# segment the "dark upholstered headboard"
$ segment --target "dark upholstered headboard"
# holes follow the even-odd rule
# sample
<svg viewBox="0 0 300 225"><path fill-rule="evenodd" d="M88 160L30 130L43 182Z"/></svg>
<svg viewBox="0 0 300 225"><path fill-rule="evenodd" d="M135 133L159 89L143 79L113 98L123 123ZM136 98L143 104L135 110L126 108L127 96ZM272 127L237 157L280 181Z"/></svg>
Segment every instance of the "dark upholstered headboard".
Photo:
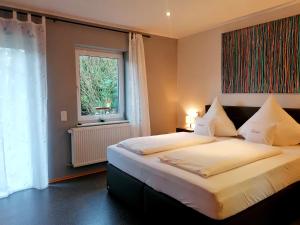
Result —
<svg viewBox="0 0 300 225"><path fill-rule="evenodd" d="M243 125L243 123L247 121L254 113L258 111L260 107L252 107L234 106L223 106L223 107L226 112L228 116L233 122L235 126L237 129ZM285 111L290 115L299 123L300 123L300 109L292 108L284 108ZM205 107L206 111L209 109L210 105L206 105Z"/></svg>

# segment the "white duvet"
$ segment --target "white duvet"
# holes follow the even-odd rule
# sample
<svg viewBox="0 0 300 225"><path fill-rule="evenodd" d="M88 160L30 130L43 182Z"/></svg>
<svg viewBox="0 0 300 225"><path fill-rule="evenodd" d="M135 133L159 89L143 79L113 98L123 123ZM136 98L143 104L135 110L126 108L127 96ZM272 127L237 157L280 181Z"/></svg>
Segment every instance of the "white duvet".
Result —
<svg viewBox="0 0 300 225"><path fill-rule="evenodd" d="M209 144L205 145L199 145L180 149L177 151L165 154L159 158L161 162L180 168L199 175L203 177L207 177L222 173L232 169L240 167L254 162L263 159L271 157L276 155L281 154L280 148L267 145L253 143L242 140L234 139L222 141Z"/></svg>
<svg viewBox="0 0 300 225"><path fill-rule="evenodd" d="M143 137L131 138L120 142L117 146L122 147L137 154L146 155L173 149L208 143L215 141L215 137L203 136L192 133L184 132L180 132L178 133L174 133L159 135Z"/></svg>

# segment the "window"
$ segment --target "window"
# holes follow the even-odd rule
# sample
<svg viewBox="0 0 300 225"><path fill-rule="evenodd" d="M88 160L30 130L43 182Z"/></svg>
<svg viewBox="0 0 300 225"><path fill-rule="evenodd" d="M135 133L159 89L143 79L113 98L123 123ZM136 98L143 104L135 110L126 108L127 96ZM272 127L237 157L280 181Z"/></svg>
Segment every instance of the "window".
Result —
<svg viewBox="0 0 300 225"><path fill-rule="evenodd" d="M123 57L122 53L113 53L94 50L75 49L76 57L77 88L78 116L79 122L83 121L98 121L101 119L123 119L124 115L124 72Z"/></svg>

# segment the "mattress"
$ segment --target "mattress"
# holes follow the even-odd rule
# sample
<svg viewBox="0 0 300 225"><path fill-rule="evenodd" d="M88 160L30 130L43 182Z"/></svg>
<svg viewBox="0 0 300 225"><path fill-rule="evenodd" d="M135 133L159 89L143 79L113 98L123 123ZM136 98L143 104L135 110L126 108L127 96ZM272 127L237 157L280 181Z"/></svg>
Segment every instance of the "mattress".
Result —
<svg viewBox="0 0 300 225"><path fill-rule="evenodd" d="M203 178L198 175L189 172L160 162L158 157L175 150L148 155L144 156L136 154L115 145L108 146L108 159L109 163L151 187L157 191L164 193L173 198L203 214L213 219L221 220L236 214L262 200L283 189L289 185L300 180L300 145L287 147L282 148L282 154L258 161L208 178Z"/></svg>

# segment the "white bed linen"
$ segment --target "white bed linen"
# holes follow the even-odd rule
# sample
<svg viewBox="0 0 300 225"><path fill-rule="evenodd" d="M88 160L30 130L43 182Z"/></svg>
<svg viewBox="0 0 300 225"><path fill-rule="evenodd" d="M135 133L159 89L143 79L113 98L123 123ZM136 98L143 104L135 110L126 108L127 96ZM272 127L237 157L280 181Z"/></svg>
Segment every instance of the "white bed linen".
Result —
<svg viewBox="0 0 300 225"><path fill-rule="evenodd" d="M198 175L189 172L160 162L157 156L162 156L165 152L144 156L133 153L125 149L113 145L108 148L108 161L113 165L158 191L166 194L188 206L211 218L220 220L231 216L249 207L286 187L291 184L300 180L300 145L282 148L282 154L255 162L208 178L203 178Z"/></svg>
<svg viewBox="0 0 300 225"><path fill-rule="evenodd" d="M215 141L215 137L199 135L194 133L184 132L179 132L177 133L173 133L158 135L139 137L131 138L120 142L117 146L124 148L137 154L146 155L178 148L208 143Z"/></svg>
<svg viewBox="0 0 300 225"><path fill-rule="evenodd" d="M229 140L202 145L198 145L177 149L177 150L163 155L159 157L161 162L168 164L199 175L203 177L208 177L228 171L232 169L240 167L259 160L271 157L282 153L279 147L255 143L237 139L231 139Z"/></svg>

